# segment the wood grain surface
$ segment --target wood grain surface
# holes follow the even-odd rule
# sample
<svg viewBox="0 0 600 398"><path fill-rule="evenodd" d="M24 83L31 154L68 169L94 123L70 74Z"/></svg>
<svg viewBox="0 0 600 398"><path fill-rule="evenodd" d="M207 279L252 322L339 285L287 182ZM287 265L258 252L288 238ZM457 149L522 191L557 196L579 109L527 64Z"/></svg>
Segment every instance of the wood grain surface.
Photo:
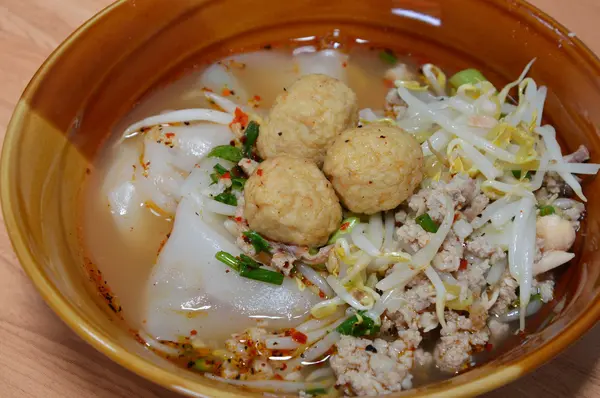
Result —
<svg viewBox="0 0 600 398"><path fill-rule="evenodd" d="M137 376L109 360L82 341L47 307L20 267L11 247L3 224L0 228L0 397L175 397L176 395ZM3 137L14 106L28 81L51 51L77 27L102 8L110 4L111 0L0 0L0 132ZM487 395L486 398L542 396L546 398L559 397L591 398L600 396L600 325L560 356L531 374L508 386ZM600 19L600 0L535 0L531 1L570 28L596 52L600 54L600 31L596 25Z"/></svg>

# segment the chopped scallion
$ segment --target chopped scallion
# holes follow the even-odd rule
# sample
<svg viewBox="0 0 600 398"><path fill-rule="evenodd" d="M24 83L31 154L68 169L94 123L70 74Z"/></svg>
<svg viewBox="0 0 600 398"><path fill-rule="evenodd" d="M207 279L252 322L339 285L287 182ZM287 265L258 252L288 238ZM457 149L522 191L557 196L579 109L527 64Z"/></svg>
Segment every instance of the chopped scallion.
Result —
<svg viewBox="0 0 600 398"><path fill-rule="evenodd" d="M240 260L231 254L223 251L220 251L216 253L215 258L221 262L234 269L234 270L239 271L241 264Z"/></svg>
<svg viewBox="0 0 600 398"><path fill-rule="evenodd" d="M416 216L415 222L422 227L425 231L433 233L437 232L439 227L436 222L432 220L428 213L425 213L421 215L417 217Z"/></svg>
<svg viewBox="0 0 600 398"><path fill-rule="evenodd" d="M249 230L242 233L248 239L254 248L257 253L262 252L271 253L271 245L259 234L255 231Z"/></svg>
<svg viewBox="0 0 600 398"><path fill-rule="evenodd" d="M240 177L233 177L231 178L232 184L232 189L239 190L239 191L243 190L244 187L247 180L246 178Z"/></svg>
<svg viewBox="0 0 600 398"><path fill-rule="evenodd" d="M344 335L350 335L356 337L374 335L380 332L380 324L375 322L374 320L364 315L365 311L359 311L357 314L351 317L338 326L336 329L338 332Z"/></svg>
<svg viewBox="0 0 600 398"><path fill-rule="evenodd" d="M240 270L240 275L247 278L277 285L281 285L283 283L284 275L280 273L264 269L254 269L246 268Z"/></svg>
<svg viewBox="0 0 600 398"><path fill-rule="evenodd" d="M191 362L188 365L188 367L194 370L202 372L210 372L214 371L216 367L216 363L212 360L210 360L203 358L201 358Z"/></svg>
<svg viewBox="0 0 600 398"><path fill-rule="evenodd" d="M216 164L213 168L218 175L223 175L229 171L226 168L219 164Z"/></svg>
<svg viewBox="0 0 600 398"><path fill-rule="evenodd" d="M393 51L389 49L385 49L379 53L379 58L386 63L390 65L394 65L399 61Z"/></svg>
<svg viewBox="0 0 600 398"><path fill-rule="evenodd" d="M541 216L545 216L555 214L555 208L552 206L541 206L539 209L539 215Z"/></svg>
<svg viewBox="0 0 600 398"><path fill-rule="evenodd" d="M457 73L450 78L449 82L452 87L456 89L465 84L476 84L483 81L488 81L482 74L482 73L475 69L466 69Z"/></svg>
<svg viewBox="0 0 600 398"><path fill-rule="evenodd" d="M244 151L245 156L249 158L252 157L252 148L256 142L259 134L259 124L254 121L250 121L247 126L245 130L245 134Z"/></svg>
<svg viewBox="0 0 600 398"><path fill-rule="evenodd" d="M522 171L520 170L512 170L512 173L515 178L520 179L521 179L522 173ZM531 179L531 172L529 171L527 171L524 178Z"/></svg>
<svg viewBox="0 0 600 398"><path fill-rule="evenodd" d="M221 145L214 148L209 152L208 157L215 157L230 161L236 163L238 163L243 157L242 151L238 148L230 145Z"/></svg>
<svg viewBox="0 0 600 398"><path fill-rule="evenodd" d="M261 267L261 264L252 258L244 254L240 254L239 259L240 257L241 266L240 270L247 269L257 269Z"/></svg>
<svg viewBox="0 0 600 398"><path fill-rule="evenodd" d="M314 396L317 395L323 395L327 394L327 390L323 388L314 388L316 389L312 389L304 391L305 393L305 394Z"/></svg>
<svg viewBox="0 0 600 398"><path fill-rule="evenodd" d="M236 196L230 193L224 192L213 197L214 200L219 202L233 206L237 206L237 200Z"/></svg>

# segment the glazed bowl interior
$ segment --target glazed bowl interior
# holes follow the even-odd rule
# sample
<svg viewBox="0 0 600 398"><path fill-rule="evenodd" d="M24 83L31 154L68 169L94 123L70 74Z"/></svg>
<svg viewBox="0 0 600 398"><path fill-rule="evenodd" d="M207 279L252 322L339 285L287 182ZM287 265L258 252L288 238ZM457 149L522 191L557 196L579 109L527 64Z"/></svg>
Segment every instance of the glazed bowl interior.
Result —
<svg viewBox="0 0 600 398"><path fill-rule="evenodd" d="M557 128L566 153L585 143L597 163L600 143L597 127L600 122L600 73L598 60L574 37L548 17L520 1L444 0L390 0L327 2L310 0L272 1L229 0L133 1L117 2L78 30L53 54L31 82L18 105L10 125L2 156L2 201L7 227L21 263L48 303L80 336L122 365L162 385L186 394L221 397L253 395L188 372L149 352L135 340L124 322L99 299L78 240L80 193L88 173L94 173L94 159L116 123L149 91L195 68L202 60L213 60L229 52L256 48L267 43L302 37L332 35L360 39L422 57L441 66L455 70L470 66L482 70L497 87L515 79L531 59L538 58L530 75L539 83L549 87L545 118ZM600 204L594 197L600 183L597 179L587 181L588 213L576 246L577 258L560 277L555 300L528 324L528 338L511 341L492 361L449 380L410 390L403 395L431 395L466 396L481 393L509 382L551 358L594 324L599 313L600 252L596 251L599 234Z"/></svg>

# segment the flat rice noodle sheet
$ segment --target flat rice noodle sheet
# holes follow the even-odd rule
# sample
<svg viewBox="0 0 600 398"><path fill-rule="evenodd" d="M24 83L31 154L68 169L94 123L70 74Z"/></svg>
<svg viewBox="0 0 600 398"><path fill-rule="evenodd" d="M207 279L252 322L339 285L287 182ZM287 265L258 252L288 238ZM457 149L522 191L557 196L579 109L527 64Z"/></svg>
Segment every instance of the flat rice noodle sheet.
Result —
<svg viewBox="0 0 600 398"><path fill-rule="evenodd" d="M209 176L216 159L205 159L189 176L182 189L183 196L178 206L173 230L169 239L160 254L147 285L147 296L146 331L156 338L174 340L181 336L188 336L191 330L196 330L203 341L218 341L246 328L256 326L259 320L267 320L270 327L291 327L296 325L308 315L310 308L320 300L314 293L307 289L300 291L295 280L288 278L279 286L240 277L236 272L214 258L217 251L225 251L237 256L240 252L234 238L222 225L226 218L203 209L205 200L211 200L200 193L211 184Z"/></svg>

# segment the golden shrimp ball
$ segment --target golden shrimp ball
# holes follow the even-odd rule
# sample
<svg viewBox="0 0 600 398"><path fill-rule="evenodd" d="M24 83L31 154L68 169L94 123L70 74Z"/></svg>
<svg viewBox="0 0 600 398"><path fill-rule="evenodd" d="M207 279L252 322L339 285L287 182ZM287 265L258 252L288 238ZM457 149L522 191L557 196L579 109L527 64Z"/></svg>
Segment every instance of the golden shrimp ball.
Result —
<svg viewBox="0 0 600 398"><path fill-rule="evenodd" d="M400 128L374 122L361 128L354 128L346 131L338 137L327 153L324 164L323 171L329 179L343 204L352 212L370 214L395 208L408 198L420 184L423 176L423 154L420 146L414 137Z"/></svg>

